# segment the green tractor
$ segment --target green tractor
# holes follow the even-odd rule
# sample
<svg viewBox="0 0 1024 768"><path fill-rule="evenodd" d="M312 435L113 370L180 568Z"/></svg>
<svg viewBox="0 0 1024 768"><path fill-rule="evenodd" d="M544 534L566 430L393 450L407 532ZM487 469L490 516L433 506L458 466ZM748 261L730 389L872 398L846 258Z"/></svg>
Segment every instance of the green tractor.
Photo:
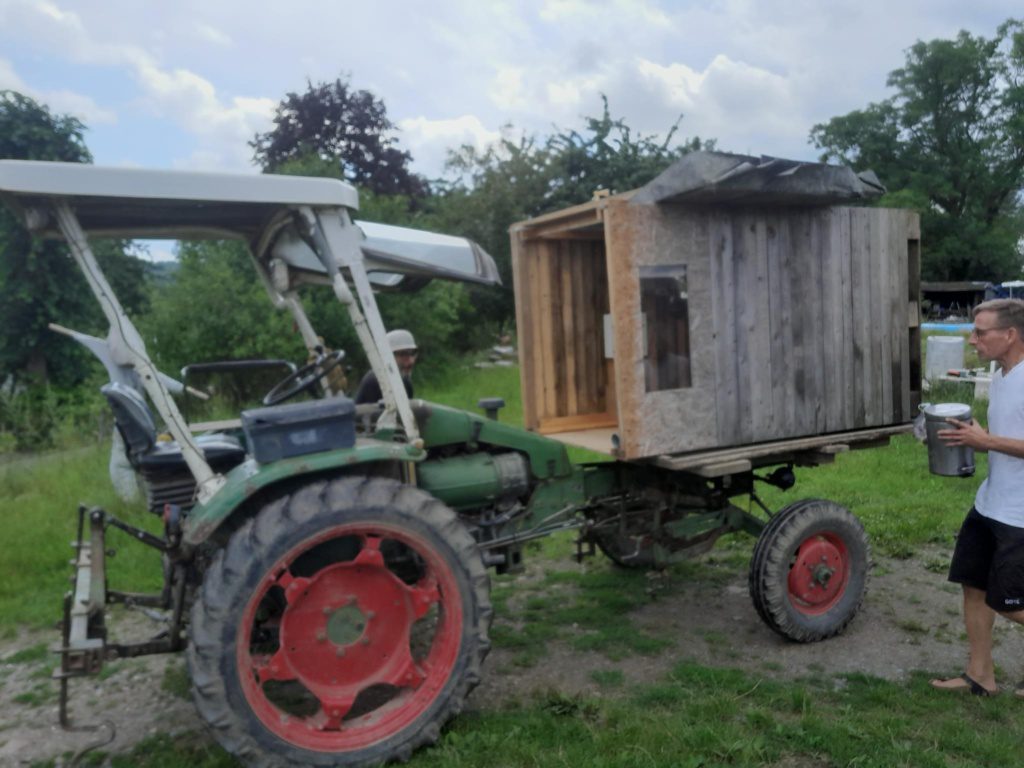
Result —
<svg viewBox="0 0 1024 768"><path fill-rule="evenodd" d="M68 726L68 682L118 658L185 651L195 704L217 741L246 765L359 766L404 759L435 740L481 678L491 620L489 568L503 572L520 566L525 543L558 531L577 529L580 554L600 550L625 567L656 567L708 549L723 532L743 530L759 536L749 575L755 608L771 629L800 642L835 636L851 621L863 600L869 553L863 528L850 512L827 501L800 501L761 521L731 502L737 495L754 498L755 478L788 488L801 453L786 449L763 453L738 471L703 474L640 462L571 463L564 443L498 421L499 402L482 401L483 415L407 398L374 298L375 290L419 286L433 278L497 283L492 259L470 241L353 221L357 192L342 181L266 175L248 176L103 168L76 164L0 161L0 194L36 235L63 237L109 322L108 354L138 385L105 387L129 459L146 491L149 508L163 519L162 537L138 529L97 508L79 510L74 585L65 602L59 678L61 722ZM291 314L314 360L288 375L257 408L215 434L194 435L92 255L90 236L239 239L246 243L272 303ZM342 354L326 352L302 308L296 288L307 283L325 284L344 305L383 391L383 404L356 407L332 382ZM105 567L108 529L117 528L162 554L166 586L158 595L108 589ZM144 643L119 643L108 638L104 611L113 602L165 610L168 630ZM156 419L139 391L145 391L174 441L156 441ZM320 390L324 397L304 402L284 402L304 390ZM764 478L754 471L775 465Z"/></svg>

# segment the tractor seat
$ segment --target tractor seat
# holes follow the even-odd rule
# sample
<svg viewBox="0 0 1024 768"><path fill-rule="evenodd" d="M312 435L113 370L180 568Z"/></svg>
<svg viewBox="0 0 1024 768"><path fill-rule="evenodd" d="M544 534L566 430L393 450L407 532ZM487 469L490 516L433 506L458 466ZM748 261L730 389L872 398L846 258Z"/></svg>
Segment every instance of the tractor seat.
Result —
<svg viewBox="0 0 1024 768"><path fill-rule="evenodd" d="M158 441L156 427L152 414L143 397L134 389L112 381L101 388L113 412L116 425L125 443L130 463L138 469L148 473L178 473L189 471L179 446L175 441ZM221 472L229 470L243 461L247 455L237 439L224 433L196 436L195 442L214 471Z"/></svg>

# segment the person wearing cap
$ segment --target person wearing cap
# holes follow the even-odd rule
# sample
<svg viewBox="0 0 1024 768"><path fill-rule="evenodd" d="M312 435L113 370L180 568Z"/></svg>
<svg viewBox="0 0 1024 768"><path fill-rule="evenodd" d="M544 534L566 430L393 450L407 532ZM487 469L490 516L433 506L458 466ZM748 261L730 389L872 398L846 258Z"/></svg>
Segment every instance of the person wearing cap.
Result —
<svg viewBox="0 0 1024 768"><path fill-rule="evenodd" d="M949 420L951 427L938 433L949 445L962 445L989 452L988 476L977 491L975 502L959 532L950 567L949 581L960 584L963 592L963 612L968 644L968 661L963 675L930 681L934 689L960 691L987 697L998 692L992 655L994 622L997 614L1024 625L1024 301L1000 298L979 304L974 311L974 328L968 340L982 358L997 361L1000 369L993 374L990 390L987 431L976 422ZM1015 695L1024 699L1024 681L1016 686Z"/></svg>
<svg viewBox="0 0 1024 768"><path fill-rule="evenodd" d="M387 333L386 337L390 348L395 357L408 397L413 398L413 386L411 380L411 376L417 360L418 352L414 337L407 329L396 329ZM382 390L374 373L371 369L361 380L354 398L355 404L378 403L383 397Z"/></svg>

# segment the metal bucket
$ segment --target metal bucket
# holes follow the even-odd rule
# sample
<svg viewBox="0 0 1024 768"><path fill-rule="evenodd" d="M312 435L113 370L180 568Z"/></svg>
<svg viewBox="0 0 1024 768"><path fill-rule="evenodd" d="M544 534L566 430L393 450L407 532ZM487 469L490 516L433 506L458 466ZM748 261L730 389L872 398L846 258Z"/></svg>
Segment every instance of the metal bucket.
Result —
<svg viewBox="0 0 1024 768"><path fill-rule="evenodd" d="M943 476L962 477L973 476L975 469L973 448L966 446L950 446L938 436L938 431L953 428L946 420L951 419L970 422L972 418L970 405L958 403L941 403L937 404L922 405L922 410L925 416L929 464L931 473Z"/></svg>

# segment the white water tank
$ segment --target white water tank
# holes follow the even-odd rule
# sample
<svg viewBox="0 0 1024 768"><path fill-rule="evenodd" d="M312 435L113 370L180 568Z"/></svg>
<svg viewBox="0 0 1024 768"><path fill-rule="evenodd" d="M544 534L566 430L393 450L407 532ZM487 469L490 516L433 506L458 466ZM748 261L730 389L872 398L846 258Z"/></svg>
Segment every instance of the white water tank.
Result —
<svg viewBox="0 0 1024 768"><path fill-rule="evenodd" d="M958 370L964 368L964 347L965 339L960 336L929 336L926 343L926 363L925 378L933 382L952 369Z"/></svg>

